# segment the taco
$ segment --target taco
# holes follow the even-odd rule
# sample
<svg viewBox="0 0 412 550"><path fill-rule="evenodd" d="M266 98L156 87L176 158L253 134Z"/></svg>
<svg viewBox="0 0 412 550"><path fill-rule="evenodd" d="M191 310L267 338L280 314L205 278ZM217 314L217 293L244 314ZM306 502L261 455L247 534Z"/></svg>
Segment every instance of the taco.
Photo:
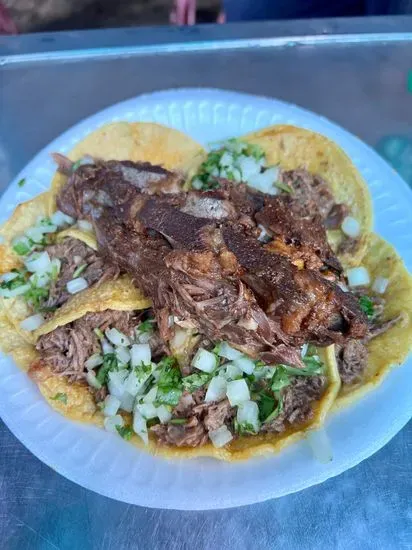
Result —
<svg viewBox="0 0 412 550"><path fill-rule="evenodd" d="M171 189L177 189L190 175L190 170L202 159L203 149L195 142L180 132L155 124L122 122L104 126L89 135L73 149L68 158L58 153L54 155L59 169L53 181L51 190L17 207L10 219L0 229L1 242L0 249L0 271L3 275L0 285L0 299L12 323L28 342L33 342L33 330L55 315L56 311L76 294L94 286L100 286L104 281L116 279L120 272L103 258L96 256L97 241L90 223L82 219L76 219L58 210L55 201L56 194L69 177L75 180L82 165L87 164L86 170L99 171L99 163L109 156L111 160L102 177L117 177L122 170L131 179L136 176L148 157L157 158L161 151L164 166L176 170L173 174L166 169L159 166L147 177L145 184L154 188L157 180L165 174L169 176ZM89 157L84 158L86 150ZM118 163L114 159L121 159Z"/></svg>
<svg viewBox="0 0 412 550"><path fill-rule="evenodd" d="M288 194L295 199L290 203L300 213L312 218L320 218L327 230L328 240L344 265L356 265L365 252L368 233L372 230L372 204L367 186L347 155L333 142L320 134L301 128L285 125L278 125L265 128L256 132L217 145L210 153L193 182L194 188L205 189L217 188L225 179L246 183L251 187L266 194Z"/></svg>
<svg viewBox="0 0 412 550"><path fill-rule="evenodd" d="M368 317L368 331L365 339L354 341L350 340L342 346L336 346L336 356L342 384L335 408L346 406L357 400L380 384L393 367L402 365L412 348L412 277L405 268L402 260L391 245L375 234L370 234L367 250L360 265L348 272L350 282L354 284L352 291L358 296L360 304Z"/></svg>
<svg viewBox="0 0 412 550"><path fill-rule="evenodd" d="M38 359L30 370L53 404L63 412L70 402L67 383L76 387L74 402L80 402L79 391L96 400L91 420L157 454L169 456L213 456L230 461L279 450L322 424L341 386L332 344L365 337L368 322L354 295L341 289L344 280L342 267L327 242L325 229L320 221L289 215L290 196L270 197L227 181L216 191L186 191L173 189L175 175L151 165L139 166L132 183L118 167L121 161L100 161L95 165L82 165L63 186L55 199L61 212L91 224L97 245L96 253L128 276L150 301L151 309L143 311L127 300L100 300L101 286L88 290L95 298L78 295L83 306L68 301L51 320L35 332ZM272 237L261 240L260 224L270 228ZM154 172L158 175L156 188L143 185ZM63 377L66 381L63 389L54 381ZM90 398L84 400L90 420Z"/></svg>

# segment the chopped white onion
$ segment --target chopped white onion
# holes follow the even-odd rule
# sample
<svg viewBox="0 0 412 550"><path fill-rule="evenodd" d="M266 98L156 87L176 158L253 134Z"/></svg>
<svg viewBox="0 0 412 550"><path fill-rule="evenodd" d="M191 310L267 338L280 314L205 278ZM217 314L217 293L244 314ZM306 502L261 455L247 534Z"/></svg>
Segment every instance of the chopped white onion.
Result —
<svg viewBox="0 0 412 550"><path fill-rule="evenodd" d="M278 178L279 170L276 166L268 169L263 172L256 174L250 177L247 181L248 185L262 192L272 195L278 194L278 188L274 185Z"/></svg>
<svg viewBox="0 0 412 550"><path fill-rule="evenodd" d="M226 394L227 386L227 381L221 376L214 376L210 382L205 396L205 402L219 401L225 398Z"/></svg>
<svg viewBox="0 0 412 550"><path fill-rule="evenodd" d="M157 386L153 386L149 392L143 397L143 402L146 403L152 403L155 401L157 394Z"/></svg>
<svg viewBox="0 0 412 550"><path fill-rule="evenodd" d="M97 378L94 372L95 371L89 370L86 375L86 379L89 385L94 388L96 389L100 389L102 386L102 385Z"/></svg>
<svg viewBox="0 0 412 550"><path fill-rule="evenodd" d="M112 395L107 395L104 401L104 410L103 408L104 415L109 417L112 416L116 415L119 409L121 401L116 397Z"/></svg>
<svg viewBox="0 0 412 550"><path fill-rule="evenodd" d="M108 375L108 389L110 393L116 397L121 400L126 390L126 384L125 382L129 372L125 369L117 371L110 371Z"/></svg>
<svg viewBox="0 0 412 550"><path fill-rule="evenodd" d="M77 278L70 280L66 285L67 291L71 294L75 294L84 290L88 288L88 284L87 280L82 277L77 277Z"/></svg>
<svg viewBox="0 0 412 550"><path fill-rule="evenodd" d="M253 176L260 173L261 168L261 164L252 157L244 156L246 155L241 155L237 161L238 166L242 174L243 181L247 181Z"/></svg>
<svg viewBox="0 0 412 550"><path fill-rule="evenodd" d="M29 278L30 283L34 286L38 288L47 288L50 282L50 277L48 273L44 273L36 274L38 273L33 273Z"/></svg>
<svg viewBox="0 0 412 550"><path fill-rule="evenodd" d="M153 335L149 332L141 332L137 330L136 331L136 341L141 344L145 344L149 343L150 340L152 336Z"/></svg>
<svg viewBox="0 0 412 550"><path fill-rule="evenodd" d="M39 274L44 273L50 270L51 265L51 261L48 253L45 251L38 253L34 253L27 257L24 263L28 271Z"/></svg>
<svg viewBox="0 0 412 550"><path fill-rule="evenodd" d="M118 346L115 351L116 357L120 363L126 364L129 363L131 356L130 352L128 347L122 346Z"/></svg>
<svg viewBox="0 0 412 550"><path fill-rule="evenodd" d="M224 425L219 428L208 433L210 439L212 443L215 448L221 448L232 440L233 436L227 427Z"/></svg>
<svg viewBox="0 0 412 550"><path fill-rule="evenodd" d="M242 370L237 366L233 363L229 363L225 365L225 376L227 380L235 380L241 378L242 378L243 374Z"/></svg>
<svg viewBox="0 0 412 550"><path fill-rule="evenodd" d="M28 317L21 322L20 323L20 327L24 330L29 331L33 331L40 327L45 321L44 317L40 314L38 313Z"/></svg>
<svg viewBox="0 0 412 550"><path fill-rule="evenodd" d="M352 238L355 238L359 236L360 232L360 225L358 221L354 218L350 216L348 216L343 219L341 226L342 231L348 236Z"/></svg>
<svg viewBox="0 0 412 550"><path fill-rule="evenodd" d="M192 366L204 372L211 373L215 369L217 365L217 361L216 356L212 353L208 351L203 348L199 348L194 357L192 361Z"/></svg>
<svg viewBox="0 0 412 550"><path fill-rule="evenodd" d="M114 347L105 339L101 341L102 349L104 355L109 354L113 354L114 352Z"/></svg>
<svg viewBox="0 0 412 550"><path fill-rule="evenodd" d="M306 343L302 345L301 350L301 357L305 357L306 354L308 349L309 345L310 344Z"/></svg>
<svg viewBox="0 0 412 550"><path fill-rule="evenodd" d="M232 347L226 342L221 342L219 348L219 350L218 355L231 361L242 357L243 356L242 352L241 352L236 349Z"/></svg>
<svg viewBox="0 0 412 550"><path fill-rule="evenodd" d="M30 227L25 233L25 235L35 243L38 244L42 242L43 240L43 233L41 229L37 227Z"/></svg>
<svg viewBox="0 0 412 550"><path fill-rule="evenodd" d="M244 379L241 379L228 382L226 394L231 405L234 406L238 405L246 401L250 401L250 394L249 389L245 380Z"/></svg>
<svg viewBox="0 0 412 550"><path fill-rule="evenodd" d="M148 444L148 433L146 421L143 417L138 410L135 410L133 418L133 429L136 434L143 440L146 445Z"/></svg>
<svg viewBox="0 0 412 550"><path fill-rule="evenodd" d="M12 298L26 293L31 288L30 284L23 284L13 289L0 289L0 296L4 297L5 298Z"/></svg>
<svg viewBox="0 0 412 550"><path fill-rule="evenodd" d="M106 329L105 334L107 338L110 342L116 346L128 346L130 345L130 341L128 337L124 334L115 328L109 328L111 329Z"/></svg>
<svg viewBox="0 0 412 550"><path fill-rule="evenodd" d="M244 318L239 320L237 324L245 329L250 331L254 331L258 328L258 324L256 320L251 317L249 318Z"/></svg>
<svg viewBox="0 0 412 550"><path fill-rule="evenodd" d="M135 400L135 396L131 395L129 392L125 391L120 399L121 403L120 407L127 412L132 412L134 406Z"/></svg>
<svg viewBox="0 0 412 550"><path fill-rule="evenodd" d="M114 433L118 433L117 428L120 428L124 426L124 421L121 415L116 415L114 416L106 417L104 420L104 426L107 431Z"/></svg>
<svg viewBox="0 0 412 550"><path fill-rule="evenodd" d="M239 405L237 413L237 420L240 425L248 425L252 426L256 434L259 430L260 423L259 422L259 409L257 403L249 400L244 402Z"/></svg>
<svg viewBox="0 0 412 550"><path fill-rule="evenodd" d="M100 354L96 353L92 355L86 360L85 365L86 369L91 370L98 366L102 365L103 363L103 356Z"/></svg>
<svg viewBox="0 0 412 550"><path fill-rule="evenodd" d="M368 270L362 266L349 269L346 274L348 279L349 287L364 286L368 286L370 283L370 278Z"/></svg>
<svg viewBox="0 0 412 550"><path fill-rule="evenodd" d="M19 274L16 272L9 272L1 275L1 282L9 282L15 279Z"/></svg>
<svg viewBox="0 0 412 550"><path fill-rule="evenodd" d="M130 372L127 377L125 384L125 388L130 394L135 396L141 393L142 389L143 389L145 384L153 372L155 365L150 363L151 369L143 373L139 377L135 371Z"/></svg>
<svg viewBox="0 0 412 550"><path fill-rule="evenodd" d="M93 226L89 221L80 219L80 220L77 221L77 224L80 230L87 232L93 232Z"/></svg>
<svg viewBox="0 0 412 550"><path fill-rule="evenodd" d="M71 217L58 210L51 217L51 222L55 225L59 226L60 227L66 225L72 225L74 222L74 218Z"/></svg>
<svg viewBox="0 0 412 550"><path fill-rule="evenodd" d="M52 222L50 218L39 217L37 220L37 225L36 223L35 229L41 230L40 231L44 234L49 233L53 233L57 231L57 225Z"/></svg>
<svg viewBox="0 0 412 550"><path fill-rule="evenodd" d="M389 283L389 279L379 276L375 279L375 280L372 286L372 290L378 294L384 294L387 288Z"/></svg>
<svg viewBox="0 0 412 550"><path fill-rule="evenodd" d="M341 282L337 282L337 286L339 286L339 287L343 292L347 292L349 291L348 287L345 283Z"/></svg>
<svg viewBox="0 0 412 550"><path fill-rule="evenodd" d="M166 423L172 418L172 414L168 407L164 405L160 405L157 409L157 416L162 424Z"/></svg>
<svg viewBox="0 0 412 550"><path fill-rule="evenodd" d="M314 456L319 462L323 463L327 463L333 461L333 454L331 445L325 429L320 429L318 430L308 431L306 435L307 440L310 446Z"/></svg>
<svg viewBox="0 0 412 550"><path fill-rule="evenodd" d="M226 151L225 151L220 159L219 164L222 167L232 167L234 163L234 158L232 154L230 152Z"/></svg>
<svg viewBox="0 0 412 550"><path fill-rule="evenodd" d="M144 418L147 420L154 418L156 418L158 414L157 412L157 408L152 404L154 403L144 403L142 404L137 404L135 408L142 416Z"/></svg>
<svg viewBox="0 0 412 550"><path fill-rule="evenodd" d="M234 361L233 362L234 365L239 368L245 373L249 375L252 374L255 368L255 363L251 360L248 358L244 356Z"/></svg>
<svg viewBox="0 0 412 550"><path fill-rule="evenodd" d="M131 363L132 367L136 367L142 364L147 365L151 363L151 350L149 344L133 344L131 348Z"/></svg>

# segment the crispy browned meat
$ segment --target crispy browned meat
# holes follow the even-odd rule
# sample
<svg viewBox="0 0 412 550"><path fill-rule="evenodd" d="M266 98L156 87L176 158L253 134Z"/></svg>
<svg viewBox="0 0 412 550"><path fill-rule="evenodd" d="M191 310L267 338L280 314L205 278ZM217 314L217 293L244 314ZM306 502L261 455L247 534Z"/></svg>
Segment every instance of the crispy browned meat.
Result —
<svg viewBox="0 0 412 550"><path fill-rule="evenodd" d="M336 346L336 355L339 373L341 380L343 384L352 384L361 380L363 374L368 362L368 351L365 343L359 340L350 340L342 346Z"/></svg>
<svg viewBox="0 0 412 550"><path fill-rule="evenodd" d="M360 309L357 299L349 293L345 293L336 285L314 271L299 269L282 256L269 253L241 229L232 225L226 225L223 230L224 241L230 251L234 253L244 272L241 278L252 289L266 313L273 321L277 322L285 340L296 345L309 341L323 345L330 343L343 341L349 338L361 338L365 336L367 328L366 317Z"/></svg>
<svg viewBox="0 0 412 550"><path fill-rule="evenodd" d="M362 338L366 332L366 318L360 310L356 299L325 278L323 274L293 264L288 256L266 251L256 239L256 221L265 219L286 245L305 249L305 254L315 262L315 257L338 270L340 266L327 244L325 232L318 222L304 218L298 213L294 213L295 222L288 221L286 207L291 199L265 199L264 195L224 182L221 189L205 196L213 201L214 207L202 205L198 193L151 197L141 194L157 192L161 179L174 181L172 174L150 165L108 162L84 172L81 167L60 195L75 204L79 216L90 216L95 226L101 255L132 275L138 285L152 298L162 337L168 342L171 335L167 320L172 315L196 328L210 340L225 339L252 356L271 351L280 344L297 346L308 340L321 345L344 341L348 338ZM232 217L234 208L239 214L237 221L225 221L227 215ZM309 185L303 176L299 185L303 189ZM61 208L67 212L71 208L61 199ZM125 164L134 176L125 178ZM152 187L148 187L154 173L156 177ZM324 188L316 179L317 190ZM188 204L192 215L184 211ZM148 176L141 175L147 169ZM224 202L216 207L216 201ZM207 217L198 217L205 212Z"/></svg>
<svg viewBox="0 0 412 550"><path fill-rule="evenodd" d="M290 255L293 260L302 259L306 268L318 270L326 266L331 268L338 272L343 271L340 263L332 251L327 241L326 232L319 215L315 215L310 218L295 215L291 215L293 201L289 195L265 199L265 207L256 214L256 219L265 229L270 231L285 247L274 248L281 253L285 250L285 255ZM267 248L272 248L270 243Z"/></svg>
<svg viewBox="0 0 412 550"><path fill-rule="evenodd" d="M107 161L89 165L80 166L70 177L57 198L57 204L59 209L76 218L82 217L93 218L97 217L106 206L120 206L130 203L140 192L150 194L163 193L175 193L181 191L182 179L178 174L169 171L159 166L155 166L148 163L136 163L129 161Z"/></svg>

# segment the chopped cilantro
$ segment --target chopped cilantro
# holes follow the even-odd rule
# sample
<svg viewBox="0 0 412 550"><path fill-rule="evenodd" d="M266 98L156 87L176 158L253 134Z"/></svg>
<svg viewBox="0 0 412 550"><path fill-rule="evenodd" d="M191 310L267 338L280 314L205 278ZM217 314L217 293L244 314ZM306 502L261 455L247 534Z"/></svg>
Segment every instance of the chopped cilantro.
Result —
<svg viewBox="0 0 412 550"><path fill-rule="evenodd" d="M249 423L239 423L236 419L234 422L235 432L239 435L253 435L257 433L253 425Z"/></svg>
<svg viewBox="0 0 412 550"><path fill-rule="evenodd" d="M372 301L368 296L364 295L359 298L359 304L361 309L366 315L369 320L371 320L374 316L374 305Z"/></svg>
<svg viewBox="0 0 412 550"><path fill-rule="evenodd" d="M266 392L262 391L258 396L258 401L257 401L259 409L259 417L260 421L264 421L273 411L275 408L275 398L271 395Z"/></svg>
<svg viewBox="0 0 412 550"><path fill-rule="evenodd" d="M42 302L48 298L49 292L48 288L41 287L37 287L33 285L31 287L24 295L25 300L30 303L35 311L40 311L42 308Z"/></svg>
<svg viewBox="0 0 412 550"><path fill-rule="evenodd" d="M13 246L13 251L17 254L21 256L27 255L32 249L33 244L35 244L30 240L32 239L29 239L25 240L17 241Z"/></svg>
<svg viewBox="0 0 412 550"><path fill-rule="evenodd" d="M273 392L279 391L283 388L288 386L291 382L291 379L287 372L281 367L277 367L276 369L275 367L275 373L272 379L271 388Z"/></svg>
<svg viewBox="0 0 412 550"><path fill-rule="evenodd" d="M72 166L72 173L76 171L82 164L82 159L79 159L79 160L75 162Z"/></svg>
<svg viewBox="0 0 412 550"><path fill-rule="evenodd" d="M67 403L67 394L65 393L57 393L50 399L61 402L66 405Z"/></svg>
<svg viewBox="0 0 412 550"><path fill-rule="evenodd" d="M212 375L211 373L194 373L194 374L187 376L182 379L183 388L187 391L191 393L205 385L211 379Z"/></svg>
<svg viewBox="0 0 412 550"><path fill-rule="evenodd" d="M116 425L116 429L119 434L122 438L126 440L130 440L133 434L133 430L131 426L129 425L124 426Z"/></svg>
<svg viewBox="0 0 412 550"><path fill-rule="evenodd" d="M115 353L104 354L103 360L103 364L100 368L96 376L97 380L102 384L106 384L108 379L108 375L110 371L118 369L118 362Z"/></svg>
<svg viewBox="0 0 412 550"><path fill-rule="evenodd" d="M293 188L292 188L286 184L280 181L276 181L275 184L276 187L281 190L287 193L292 194L294 193Z"/></svg>
<svg viewBox="0 0 412 550"><path fill-rule="evenodd" d="M141 333L148 333L153 331L153 325L155 322L155 320L153 319L147 319L147 320L143 322L138 325L137 330Z"/></svg>
<svg viewBox="0 0 412 550"><path fill-rule="evenodd" d="M179 367L175 358L171 356L165 357L157 364L160 368L159 377L157 382L158 388L156 399L156 406L163 404L167 405L176 406L178 403L182 394L182 379Z"/></svg>
<svg viewBox="0 0 412 550"><path fill-rule="evenodd" d="M179 425L183 425L187 423L187 419L183 418L174 418L169 421L170 424Z"/></svg>
<svg viewBox="0 0 412 550"><path fill-rule="evenodd" d="M26 284L26 280L24 276L24 272L18 272L18 274L14 279L7 281L2 281L0 284L0 288L4 290L13 290L24 284Z"/></svg>
<svg viewBox="0 0 412 550"><path fill-rule="evenodd" d="M270 415L262 422L266 423L270 422L279 416L279 415L283 410L283 400L281 395L279 394L278 398L278 402L276 407Z"/></svg>
<svg viewBox="0 0 412 550"><path fill-rule="evenodd" d="M80 274L84 272L87 267L87 263L84 263L76 268L76 269L73 273L72 278L80 277L79 276Z"/></svg>
<svg viewBox="0 0 412 550"><path fill-rule="evenodd" d="M139 366L134 367L134 371L136 375L139 380L143 380L147 378L147 376L151 374L152 370L152 368L151 364L146 364L142 362Z"/></svg>
<svg viewBox="0 0 412 550"><path fill-rule="evenodd" d="M23 187L24 186L26 182L26 178L23 178L18 181L18 185L19 187Z"/></svg>

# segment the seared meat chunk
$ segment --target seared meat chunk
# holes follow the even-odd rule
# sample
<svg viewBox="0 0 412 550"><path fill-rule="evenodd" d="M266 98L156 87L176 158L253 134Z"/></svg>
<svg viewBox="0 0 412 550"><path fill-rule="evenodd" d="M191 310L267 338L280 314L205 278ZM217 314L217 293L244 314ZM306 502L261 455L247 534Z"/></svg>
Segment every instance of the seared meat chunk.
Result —
<svg viewBox="0 0 412 550"><path fill-rule="evenodd" d="M356 340L350 340L342 346L336 346L336 355L339 373L341 380L343 384L352 384L361 380L365 369L367 367L368 355L368 351L366 346L362 341Z"/></svg>

